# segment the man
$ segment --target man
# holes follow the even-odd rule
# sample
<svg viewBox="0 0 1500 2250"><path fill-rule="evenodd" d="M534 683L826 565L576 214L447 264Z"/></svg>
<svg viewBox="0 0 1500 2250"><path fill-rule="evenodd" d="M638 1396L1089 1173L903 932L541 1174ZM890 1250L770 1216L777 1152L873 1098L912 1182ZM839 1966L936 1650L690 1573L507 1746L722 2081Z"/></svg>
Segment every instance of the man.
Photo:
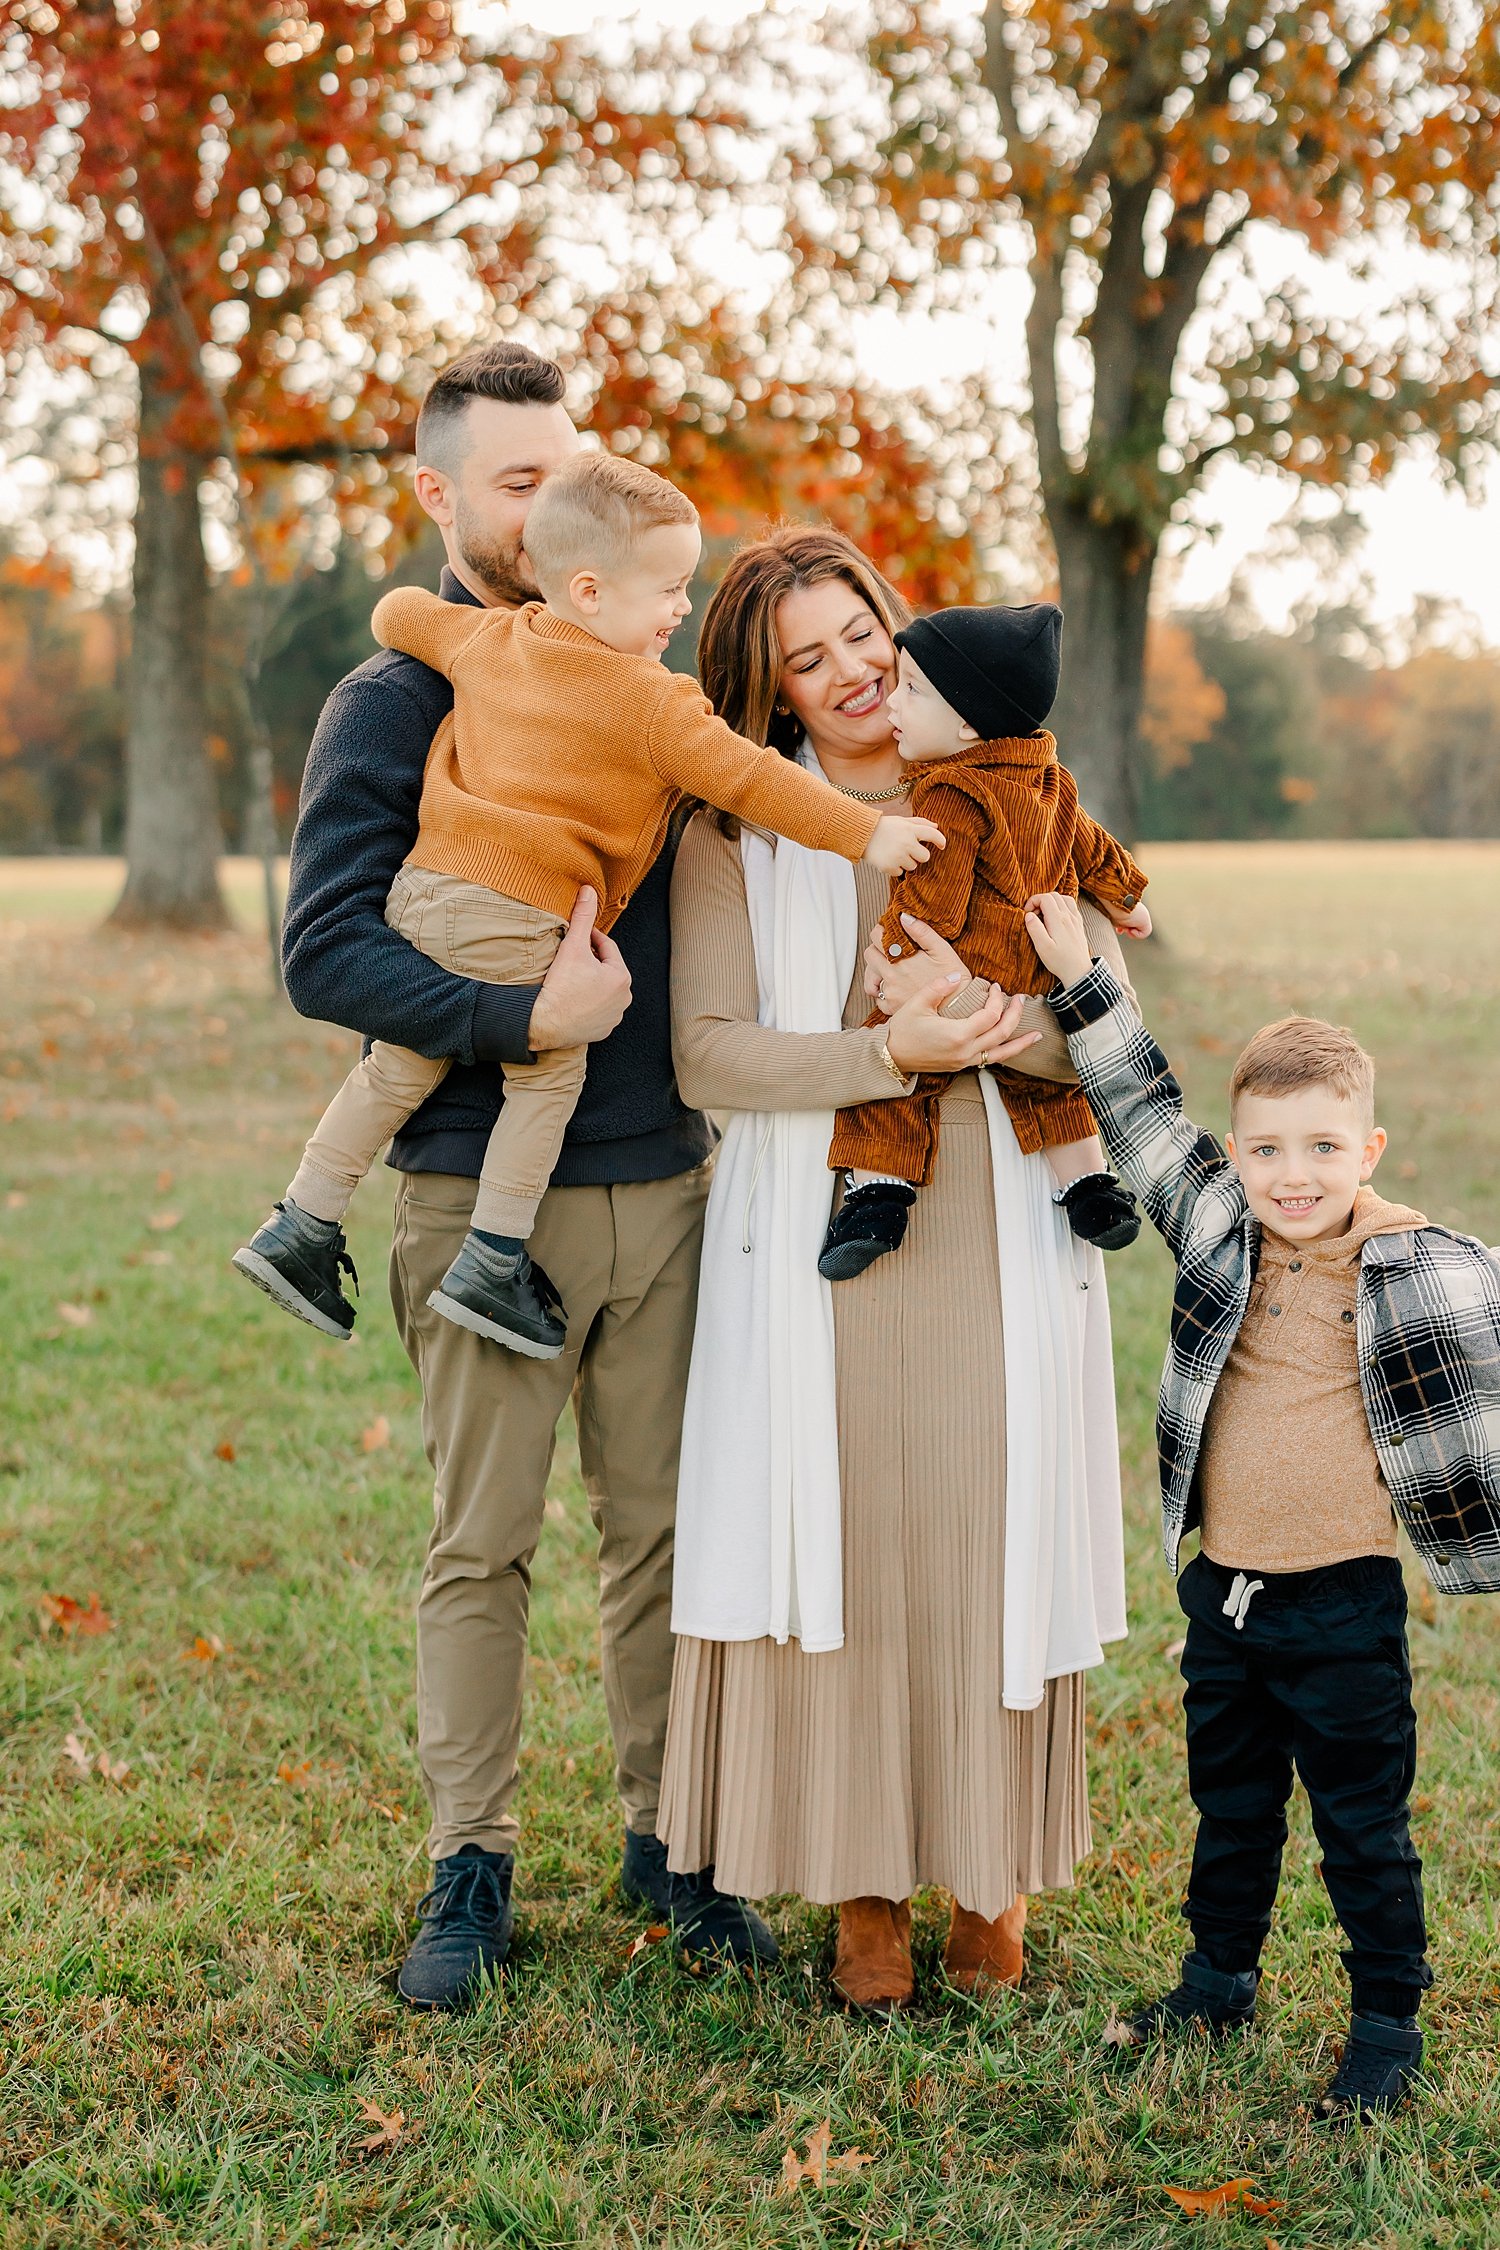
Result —
<svg viewBox="0 0 1500 2250"><path fill-rule="evenodd" d="M763 1920L704 1875L672 1876L654 1830L671 1671L670 1588L679 1433L693 1325L712 1127L680 1102L673 1079L668 1010L668 850L643 882L609 939L593 931L594 897L586 891L541 987L494 986L449 974L385 925L385 895L413 840L427 748L453 701L449 681L411 657L384 650L346 678L328 699L308 755L283 934L286 989L299 1011L459 1064L391 1145L398 1176L390 1288L402 1339L422 1382L424 1439L436 1476L435 1511L417 1610L419 1739L435 1875L397 1985L415 2008L459 2008L505 1960L511 1934L517 1769L531 1561L539 1536L557 1418L573 1392L585 1486L598 1531L604 1688L626 1825L621 1887L630 1900L671 1923L689 1960L772 1961L777 1949ZM517 605L536 596L521 546L526 514L540 483L580 448L555 364L505 342L465 356L435 380L418 421L415 493L445 541L441 594L456 603ZM587 1078L530 1245L568 1307L568 1347L556 1361L521 1358L433 1314L426 1301L463 1242L501 1089L500 1063L592 1041Z"/></svg>

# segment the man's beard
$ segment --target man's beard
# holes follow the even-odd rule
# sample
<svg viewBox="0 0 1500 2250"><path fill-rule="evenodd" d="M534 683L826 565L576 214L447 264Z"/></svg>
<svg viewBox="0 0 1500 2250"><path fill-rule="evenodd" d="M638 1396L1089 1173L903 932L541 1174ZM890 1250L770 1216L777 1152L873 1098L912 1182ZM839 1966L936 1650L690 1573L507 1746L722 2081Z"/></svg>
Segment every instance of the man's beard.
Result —
<svg viewBox="0 0 1500 2250"><path fill-rule="evenodd" d="M455 538L461 558L481 584L502 603L517 606L540 598L536 584L525 571L520 536L506 542L487 537L461 499L457 500L455 512Z"/></svg>

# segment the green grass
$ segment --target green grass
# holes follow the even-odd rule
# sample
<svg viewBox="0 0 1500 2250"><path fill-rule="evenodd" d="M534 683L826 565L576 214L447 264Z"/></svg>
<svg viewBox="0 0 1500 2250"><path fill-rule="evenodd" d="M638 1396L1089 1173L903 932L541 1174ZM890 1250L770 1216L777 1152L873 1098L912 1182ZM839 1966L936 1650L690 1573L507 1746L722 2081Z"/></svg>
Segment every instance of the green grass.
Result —
<svg viewBox="0 0 1500 2250"><path fill-rule="evenodd" d="M1112 1267L1128 1492L1132 1638L1091 1681L1090 1761L1097 1846L1076 1890L1035 1901L1025 1992L977 2007L936 1988L942 1901L919 1905L925 2003L895 2032L858 2028L827 2005L828 1915L776 1901L785 1964L757 1986L686 1980L660 1945L626 1959L639 1926L615 1898L618 1831L599 1684L588 1523L570 1449L561 1448L537 1571L514 1971L482 2011L457 2023L408 2018L389 1991L423 1870L410 1689L411 1605L430 1506L415 1387L382 1302L388 1190L363 1190L352 1237L366 1292L358 1343L334 1353L234 1282L226 1255L277 1190L353 1044L271 1000L253 935L161 946L86 933L112 870L0 872L0 2116L0 2246L567 2245L1164 2245L1470 2245L1500 2241L1500 2099L1496 2092L1498 1612L1414 1590L1412 1638L1423 1739L1417 1802L1437 1968L1423 2108L1348 2143L1316 2134L1305 2115L1340 2032L1346 1992L1304 1813L1295 1822L1259 2035L1222 2057L1194 2045L1123 2068L1100 2050L1109 2010L1170 1974L1190 1841L1171 1645L1182 1629L1156 1543L1148 1432L1168 1278L1154 1243ZM1149 855L1164 946L1141 965L1144 996L1204 1121L1221 1126L1227 1062L1257 1022L1297 1005L1352 1021L1381 1061L1388 1190L1500 1238L1494 1120L1500 1109L1500 847L1164 847ZM821 2122L875 2161L823 2191L778 2192L781 2156ZM1276 2214L1186 2220L1162 2191L1248 2174ZM114 1628L93 1638L42 1630L42 1597L98 1594ZM417 2124L391 2151L364 2156L362 2100ZM67 1737L126 1774L78 1771Z"/></svg>

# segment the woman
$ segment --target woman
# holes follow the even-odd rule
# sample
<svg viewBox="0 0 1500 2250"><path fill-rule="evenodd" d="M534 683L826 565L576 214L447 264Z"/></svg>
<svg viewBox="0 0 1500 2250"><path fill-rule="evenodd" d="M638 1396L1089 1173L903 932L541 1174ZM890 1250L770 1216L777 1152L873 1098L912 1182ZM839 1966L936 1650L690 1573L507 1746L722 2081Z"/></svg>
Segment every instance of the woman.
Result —
<svg viewBox="0 0 1500 2250"><path fill-rule="evenodd" d="M1084 1764L1082 1668L1125 1629L1106 1302L1051 1213L976 1066L997 1061L1054 1078L1073 1075L1049 1010L969 983L952 950L926 932L923 955L888 971L857 943L887 903L880 878L827 876L828 856L779 847L701 812L681 843L673 885L673 1012L678 1079L686 1101L731 1114L711 1205L679 1501L676 1659L660 1826L674 1869L716 1868L719 1885L749 1897L790 1891L840 1907L834 1985L848 2005L882 2014L911 2000L910 1895L935 1884L954 1896L945 1967L956 1986L1019 1982L1027 1892L1067 1884L1090 1843ZM905 604L841 534L791 525L737 555L709 607L699 647L704 690L736 729L805 759L865 802L900 805L905 781L886 710ZM917 1070L950 1070L939 1170L897 1258L831 1293L813 1270L832 1191L826 1136L836 1107L903 1091ZM1124 974L1113 932L1094 915L1094 944ZM1007 1383L1031 1386L1007 1436ZM889 1020L865 1029L867 977Z"/></svg>

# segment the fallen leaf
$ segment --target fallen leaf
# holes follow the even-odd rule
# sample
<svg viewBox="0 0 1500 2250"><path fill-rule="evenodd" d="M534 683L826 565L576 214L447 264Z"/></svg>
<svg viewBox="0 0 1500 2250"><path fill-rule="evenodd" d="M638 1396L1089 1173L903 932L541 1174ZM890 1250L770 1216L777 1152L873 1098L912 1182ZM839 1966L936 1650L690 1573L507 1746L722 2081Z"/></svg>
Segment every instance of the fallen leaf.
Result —
<svg viewBox="0 0 1500 2250"><path fill-rule="evenodd" d="M163 1210L151 1214L147 1220L147 1225L150 1230L159 1233L174 1230L181 1222L181 1213L169 1210Z"/></svg>
<svg viewBox="0 0 1500 2250"><path fill-rule="evenodd" d="M1167 2185L1164 2190L1185 2213L1191 2215L1208 2215L1241 2205L1253 2185L1253 2179L1246 2177L1228 2181L1219 2186L1206 2189L1190 2189Z"/></svg>
<svg viewBox="0 0 1500 2250"><path fill-rule="evenodd" d="M805 2179L818 2188L823 2188L829 2175L852 2175L874 2161L870 2154L854 2148L837 2156L831 2156L831 2121L826 2118L807 2139L805 2160L797 2157L794 2145L787 2148L780 2168L783 2192L794 2192Z"/></svg>
<svg viewBox="0 0 1500 2250"><path fill-rule="evenodd" d="M86 1607L70 1595L43 1595L38 1606L43 1622L43 1630L48 1631L55 1624L64 1636L95 1637L113 1629L115 1621L102 1607L98 1594L93 1592Z"/></svg>
<svg viewBox="0 0 1500 2250"><path fill-rule="evenodd" d="M1277 2199L1262 2199L1246 2193L1241 2199L1240 2207L1249 2214L1256 2216L1268 2216L1283 2207Z"/></svg>
<svg viewBox="0 0 1500 2250"><path fill-rule="evenodd" d="M277 1767L276 1779L283 1784L300 1790L306 1787L311 1777L312 1770L311 1761L305 1760L296 1765L285 1761Z"/></svg>
<svg viewBox="0 0 1500 2250"><path fill-rule="evenodd" d="M156 1181L156 1192L160 1195L165 1195L170 1191L174 1183L174 1176L172 1172L164 1169L158 1173Z"/></svg>
<svg viewBox="0 0 1500 2250"><path fill-rule="evenodd" d="M408 2121L403 2110L398 2109L386 2114L373 2102L361 2097L359 2106L366 2122L375 2125L377 2129L358 2143L360 2151L368 2156L396 2146L403 2140L413 2138L420 2129L417 2121Z"/></svg>
<svg viewBox="0 0 1500 2250"><path fill-rule="evenodd" d="M233 1462L237 1457L237 1450L233 1442L226 1439L221 1441L214 1449L216 1458L226 1462Z"/></svg>
<svg viewBox="0 0 1500 2250"><path fill-rule="evenodd" d="M651 1925L634 1939L627 1950L626 1959L631 1962L643 1951L667 1938L670 1933L670 1925Z"/></svg>
<svg viewBox="0 0 1500 2250"><path fill-rule="evenodd" d="M392 1806L380 1801L370 1800L370 1810L395 1825L403 1824L406 1816L404 1810L398 1806Z"/></svg>
<svg viewBox="0 0 1500 2250"><path fill-rule="evenodd" d="M80 1329L93 1323L94 1315L91 1307L80 1303L59 1301L55 1309L65 1325Z"/></svg>
<svg viewBox="0 0 1500 2250"><path fill-rule="evenodd" d="M388 1446L390 1440L390 1427L387 1416L381 1414L362 1432L360 1442L362 1448L367 1454Z"/></svg>
<svg viewBox="0 0 1500 2250"><path fill-rule="evenodd" d="M80 1773L86 1776L92 1772L92 1761L87 1748L75 1732L69 1732L64 1741L62 1755L67 1758Z"/></svg>
<svg viewBox="0 0 1500 2250"><path fill-rule="evenodd" d="M182 1652L182 1659L209 1663L230 1652L226 1643L216 1634L205 1635L196 1635L192 1645Z"/></svg>
<svg viewBox="0 0 1500 2250"><path fill-rule="evenodd" d="M1112 2013L1107 2022L1102 2035L1102 2043L1106 2046L1122 2048L1131 2048L1138 2044L1128 2024Z"/></svg>
<svg viewBox="0 0 1500 2250"><path fill-rule="evenodd" d="M106 1752L101 1751L94 1760L94 1770L103 1778L114 1785L122 1785L131 1770L128 1763L122 1760L112 1761Z"/></svg>
<svg viewBox="0 0 1500 2250"><path fill-rule="evenodd" d="M12 1188L5 1196L5 1207L10 1210L19 1210L26 1207L28 1199L25 1192Z"/></svg>

